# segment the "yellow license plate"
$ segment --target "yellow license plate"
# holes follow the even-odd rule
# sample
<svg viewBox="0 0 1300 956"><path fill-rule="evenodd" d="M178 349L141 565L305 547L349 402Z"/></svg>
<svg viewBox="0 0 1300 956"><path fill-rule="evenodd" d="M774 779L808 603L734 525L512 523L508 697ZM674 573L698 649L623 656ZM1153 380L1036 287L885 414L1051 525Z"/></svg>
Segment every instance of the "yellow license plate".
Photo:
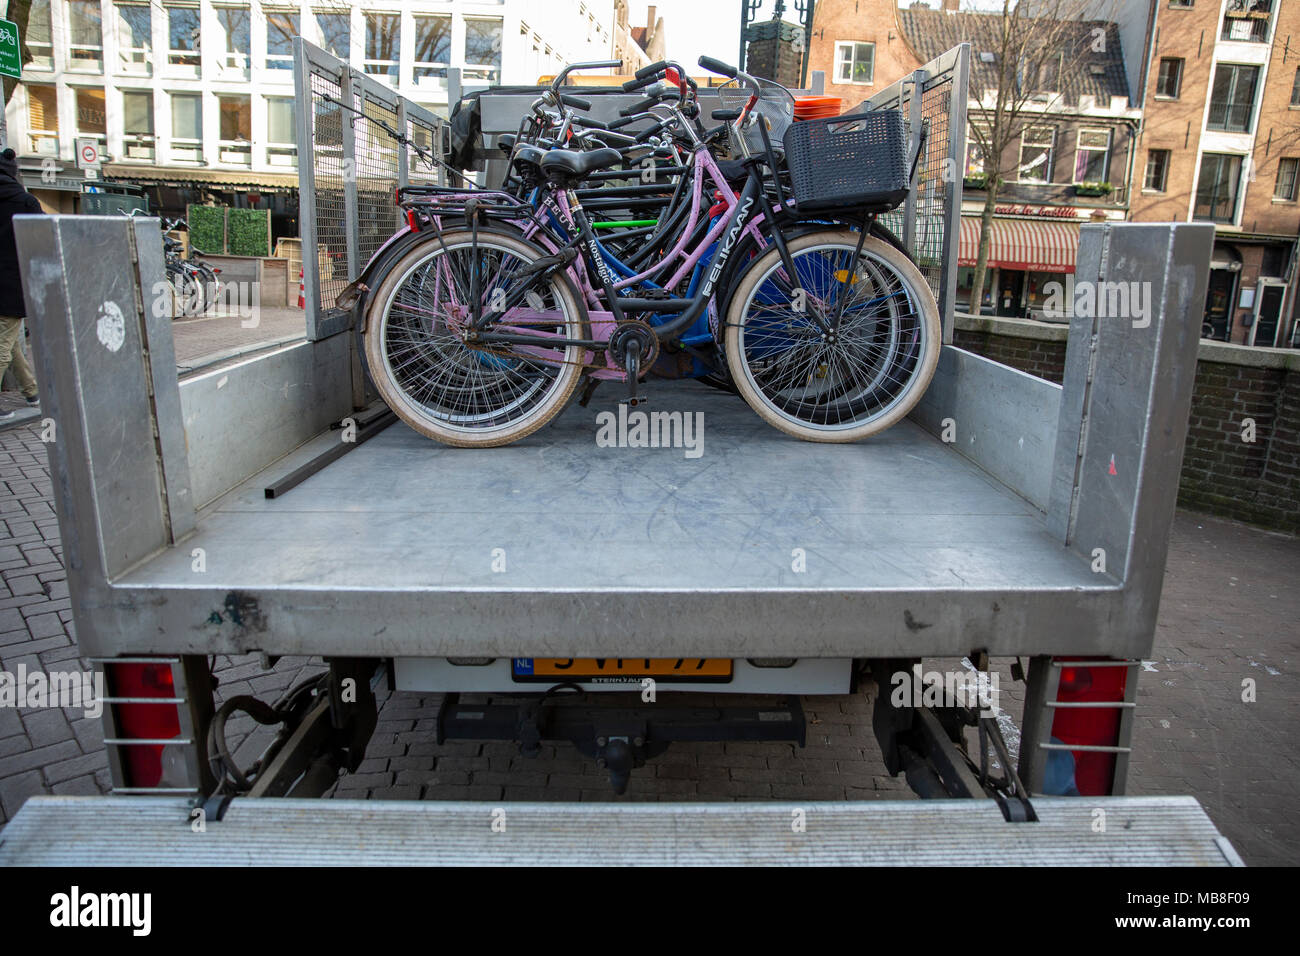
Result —
<svg viewBox="0 0 1300 956"><path fill-rule="evenodd" d="M684 658L579 658L575 659L553 658L513 658L512 663L513 679L517 682L542 682L575 681L585 683L638 683L646 676L664 682L701 682L724 683L732 679L733 663L730 659Z"/></svg>

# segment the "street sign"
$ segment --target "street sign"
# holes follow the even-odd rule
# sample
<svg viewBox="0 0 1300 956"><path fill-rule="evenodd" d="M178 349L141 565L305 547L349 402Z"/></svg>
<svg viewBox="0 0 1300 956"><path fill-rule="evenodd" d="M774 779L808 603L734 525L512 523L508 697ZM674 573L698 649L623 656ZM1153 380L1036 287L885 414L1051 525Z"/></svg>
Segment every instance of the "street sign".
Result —
<svg viewBox="0 0 1300 956"><path fill-rule="evenodd" d="M101 160L97 141L92 138L77 138L75 142L77 164L82 170L97 169Z"/></svg>
<svg viewBox="0 0 1300 956"><path fill-rule="evenodd" d="M21 78L21 58L18 29L16 24L7 20L0 20L0 75L15 78Z"/></svg>

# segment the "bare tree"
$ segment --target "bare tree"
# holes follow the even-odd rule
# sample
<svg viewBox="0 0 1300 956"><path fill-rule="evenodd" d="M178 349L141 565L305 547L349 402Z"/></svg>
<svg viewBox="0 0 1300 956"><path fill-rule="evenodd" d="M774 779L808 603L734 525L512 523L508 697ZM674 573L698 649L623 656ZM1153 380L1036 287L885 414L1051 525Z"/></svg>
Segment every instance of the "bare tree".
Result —
<svg viewBox="0 0 1300 956"><path fill-rule="evenodd" d="M970 303L971 310L978 313L983 299L994 214L1003 183L1019 178L1019 150L1013 148L1029 125L1040 122L1063 104L1060 80L1074 56L1079 55L1078 42L1106 44L1106 34L1094 35L1079 29L1079 21L1085 16L1101 19L1106 8L1095 0L1002 0L1001 11L982 14L990 22L976 42L970 82L971 99L979 101L980 109L972 110L971 135L981 154L987 178L978 249Z"/></svg>
<svg viewBox="0 0 1300 956"><path fill-rule="evenodd" d="M26 42L32 3L32 0L9 0L6 18L15 23L17 27L20 40L20 63L24 65L30 62L32 58ZM11 77L3 77L3 86L4 104L7 105L15 89L20 81Z"/></svg>

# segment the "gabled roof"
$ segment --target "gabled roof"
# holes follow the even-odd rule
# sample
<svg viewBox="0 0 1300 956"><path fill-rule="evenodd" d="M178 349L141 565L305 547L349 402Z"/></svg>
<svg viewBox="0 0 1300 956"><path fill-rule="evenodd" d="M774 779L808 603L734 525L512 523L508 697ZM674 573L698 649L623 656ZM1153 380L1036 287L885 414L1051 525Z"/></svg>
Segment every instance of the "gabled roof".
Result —
<svg viewBox="0 0 1300 956"><path fill-rule="evenodd" d="M1113 21L1067 21L1060 47L1062 68L1053 92L1062 93L1067 103L1077 103L1080 95L1094 95L1100 105L1108 105L1112 96L1129 97L1129 93L1118 27ZM899 23L909 44L923 62L927 62L963 42L972 43L972 89L996 87L998 73L996 66L981 59L980 53L995 53L999 48L1001 15L911 8L898 10ZM1104 31L1104 48L1100 53L1095 50L1098 29Z"/></svg>

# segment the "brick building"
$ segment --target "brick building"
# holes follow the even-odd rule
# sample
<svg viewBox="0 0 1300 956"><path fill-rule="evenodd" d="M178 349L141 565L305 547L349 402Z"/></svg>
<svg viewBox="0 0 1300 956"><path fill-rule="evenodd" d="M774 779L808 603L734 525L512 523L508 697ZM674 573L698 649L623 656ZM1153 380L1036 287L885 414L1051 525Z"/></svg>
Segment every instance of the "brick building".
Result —
<svg viewBox="0 0 1300 956"><path fill-rule="evenodd" d="M1300 220L1297 192L1300 169L1300 1L1284 0L1159 0L1156 11L1144 95L1144 127L1139 143L1140 158L1130 218L1145 221L1207 220L1216 223L1217 234L1205 318L1217 339L1262 346L1295 344L1296 252Z"/></svg>
<svg viewBox="0 0 1300 956"><path fill-rule="evenodd" d="M995 164L980 155L973 136L968 133L957 296L960 308L1012 316L1037 314L1047 298L1046 286L1073 272L1079 227L1083 222L1127 219L1135 141L1141 114L1131 93L1120 29L1113 21L1081 19L1062 32L1058 54L1016 123L1024 128L996 165L1003 173L992 231L984 299L977 307L969 303L985 198L984 183ZM956 0L944 0L941 10L917 3L900 10L893 0L822 0L816 7L810 50L810 68L828 70L827 92L842 97L848 109L962 42L972 43L972 77L969 122L977 124L991 99L999 71L995 67L1001 16L961 11Z"/></svg>

